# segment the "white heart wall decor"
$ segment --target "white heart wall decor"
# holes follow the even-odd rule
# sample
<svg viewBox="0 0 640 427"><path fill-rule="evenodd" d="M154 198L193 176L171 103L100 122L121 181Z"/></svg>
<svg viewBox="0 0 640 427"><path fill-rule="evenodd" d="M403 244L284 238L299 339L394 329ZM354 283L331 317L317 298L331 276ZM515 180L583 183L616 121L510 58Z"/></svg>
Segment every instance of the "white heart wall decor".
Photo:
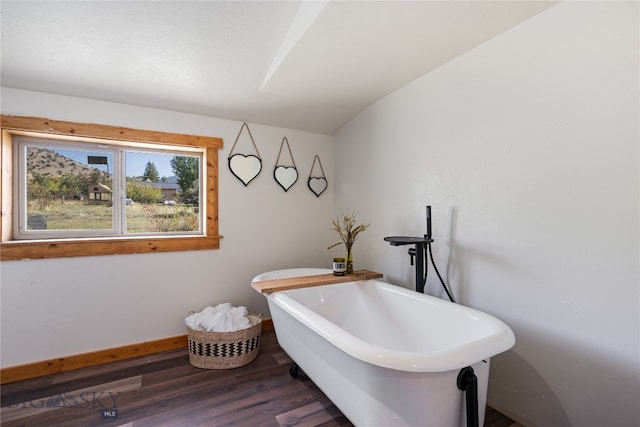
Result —
<svg viewBox="0 0 640 427"><path fill-rule="evenodd" d="M326 178L310 177L309 176L308 182L308 186L313 193L318 197L325 191L328 185Z"/></svg>
<svg viewBox="0 0 640 427"><path fill-rule="evenodd" d="M291 149L287 138L285 136L281 143L280 148L274 169L274 177L276 181L283 188L285 192L298 180L298 173ZM290 164L294 166L286 166L283 164L279 164L283 149L285 143L290 157Z"/></svg>
<svg viewBox="0 0 640 427"><path fill-rule="evenodd" d="M278 166L274 168L274 177L278 184L283 188L285 192L297 181L298 177L298 173L295 167Z"/></svg>
<svg viewBox="0 0 640 427"><path fill-rule="evenodd" d="M328 186L328 182L322 166L322 164L318 155L315 155L312 165L308 180L308 186L311 191L318 197L325 191ZM314 176L314 168L316 167L316 163L317 163L322 173L322 177Z"/></svg>
<svg viewBox="0 0 640 427"><path fill-rule="evenodd" d="M242 181L246 187L260 172L262 167L261 159L254 155L235 154L229 158L229 167L231 171L236 177Z"/></svg>
<svg viewBox="0 0 640 427"><path fill-rule="evenodd" d="M228 162L229 168L234 176L236 176L246 186L259 174L262 168L262 162L259 152L247 123L243 123L232 147L228 157ZM245 155L237 153L233 154L242 133L245 127L256 154Z"/></svg>

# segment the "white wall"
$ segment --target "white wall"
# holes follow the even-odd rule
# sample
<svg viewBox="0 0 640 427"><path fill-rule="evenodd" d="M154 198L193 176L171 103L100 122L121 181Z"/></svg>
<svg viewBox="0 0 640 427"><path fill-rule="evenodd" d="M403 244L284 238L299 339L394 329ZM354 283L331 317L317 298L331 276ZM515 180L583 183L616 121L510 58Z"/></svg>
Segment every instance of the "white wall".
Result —
<svg viewBox="0 0 640 427"><path fill-rule="evenodd" d="M336 211L358 210L362 220L373 224L355 246L355 263L383 272L389 281L412 288L413 274L405 248L391 247L382 240L385 235L422 235L425 231L425 205L433 205L436 262L460 302L496 315L512 327L518 341L512 350L493 359L489 396L490 403L529 426L628 426L640 424L639 213L638 2L562 2L373 104L336 135ZM443 295L432 272L427 289L430 294Z"/></svg>
<svg viewBox="0 0 640 427"><path fill-rule="evenodd" d="M20 261L4 261L0 263L1 295L1 363L4 367L185 334L184 317L192 310L199 310L210 304L225 302L247 306L249 310L269 316L265 298L250 287L250 281L256 274L273 269L306 266L330 267L331 259L326 247L334 239L329 228L333 210L333 187L334 153L332 137L285 129L249 124L263 161L263 169L259 176L246 187L228 171L227 158L242 123L214 118L105 102L2 88L2 113L188 134L223 137L225 147L219 151L219 231L223 237L219 250ZM272 177L281 140L287 136L299 173L299 180L285 193ZM306 187L315 153L319 155L330 186L319 198Z"/></svg>

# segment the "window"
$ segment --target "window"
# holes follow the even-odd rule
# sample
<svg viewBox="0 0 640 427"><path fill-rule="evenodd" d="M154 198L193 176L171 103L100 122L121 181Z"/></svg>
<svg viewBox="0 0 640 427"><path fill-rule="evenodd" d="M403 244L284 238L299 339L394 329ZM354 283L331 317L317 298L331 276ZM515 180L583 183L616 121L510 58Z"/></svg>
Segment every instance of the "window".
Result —
<svg viewBox="0 0 640 427"><path fill-rule="evenodd" d="M2 116L2 214L0 253L2 260L33 258L205 249L219 248L217 220L217 150L223 146L220 138L172 134L88 124L81 124L26 117Z"/></svg>
<svg viewBox="0 0 640 427"><path fill-rule="evenodd" d="M68 142L22 136L15 136L14 141L14 168L18 177L15 181L14 192L18 197L14 228L14 239L97 237L132 235L202 234L200 197L202 185L202 170L204 149L195 147L179 149L151 145L134 149L116 144Z"/></svg>

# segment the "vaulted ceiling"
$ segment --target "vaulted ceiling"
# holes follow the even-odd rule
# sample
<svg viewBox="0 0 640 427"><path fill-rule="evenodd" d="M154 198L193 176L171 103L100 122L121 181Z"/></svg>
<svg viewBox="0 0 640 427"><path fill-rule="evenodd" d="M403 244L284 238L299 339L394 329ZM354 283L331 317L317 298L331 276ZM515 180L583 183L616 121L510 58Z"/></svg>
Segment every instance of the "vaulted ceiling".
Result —
<svg viewBox="0 0 640 427"><path fill-rule="evenodd" d="M1 26L1 86L132 104L328 134L333 134L358 113L383 96L531 17L555 3L542 1L167 1L160 2L115 1L4 1L0 2Z"/></svg>

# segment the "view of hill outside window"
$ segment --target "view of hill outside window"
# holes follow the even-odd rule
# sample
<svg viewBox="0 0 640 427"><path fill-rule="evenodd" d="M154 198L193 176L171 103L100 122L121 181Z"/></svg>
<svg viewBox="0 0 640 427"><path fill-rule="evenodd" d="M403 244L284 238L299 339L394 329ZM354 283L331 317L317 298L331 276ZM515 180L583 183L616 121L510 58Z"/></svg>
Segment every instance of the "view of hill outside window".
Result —
<svg viewBox="0 0 640 427"><path fill-rule="evenodd" d="M79 234L62 231L86 231L91 235L107 235L130 234L199 232L201 227L199 191L200 187L200 157L191 153L168 153L160 151L133 151L119 147L108 147L86 144L82 147L64 146L57 148L51 144L25 143L24 157L26 162L26 175L24 179L26 187L26 229L28 233L53 233L52 237L74 237ZM118 188L125 189L123 194Z"/></svg>
<svg viewBox="0 0 640 427"><path fill-rule="evenodd" d="M27 173L27 225L29 230L61 230L112 229L114 220L112 199L113 175L113 154L101 152L75 152L71 150L64 150L67 155L74 154L85 159L84 163L77 162L66 156L55 151L38 147L26 147ZM105 163L93 165L88 164L88 158L96 158Z"/></svg>

